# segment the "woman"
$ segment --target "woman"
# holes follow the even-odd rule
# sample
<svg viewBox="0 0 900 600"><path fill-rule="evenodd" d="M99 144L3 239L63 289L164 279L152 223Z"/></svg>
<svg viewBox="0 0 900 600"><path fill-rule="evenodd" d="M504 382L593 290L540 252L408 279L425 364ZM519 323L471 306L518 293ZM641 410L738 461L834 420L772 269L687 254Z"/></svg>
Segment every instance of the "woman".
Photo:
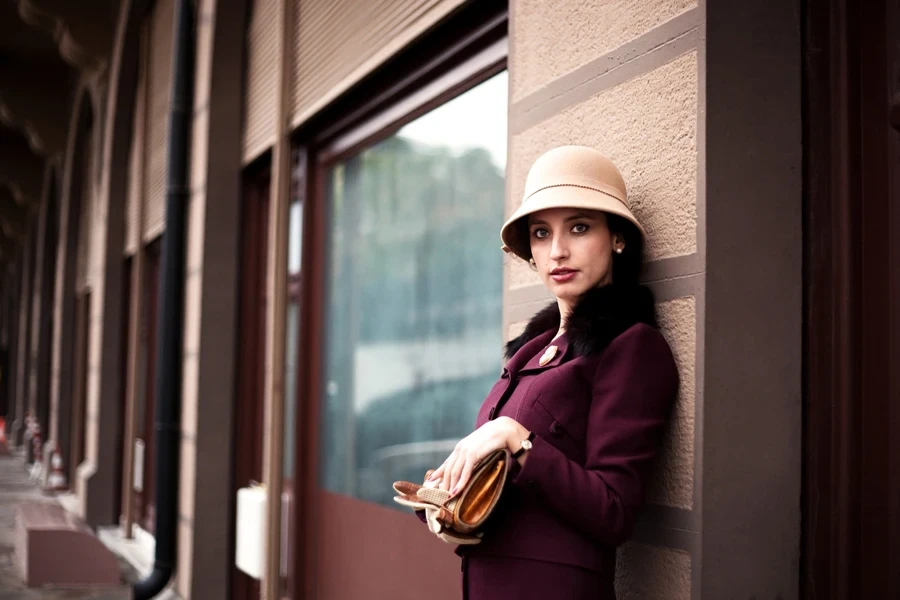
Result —
<svg viewBox="0 0 900 600"><path fill-rule="evenodd" d="M432 475L428 484L455 493L464 487L478 461L493 450L505 447L517 454L503 498L484 527L481 543L456 548L463 559L463 596L472 600L585 599L614 599L615 548L627 540L644 501L645 483L677 392L678 374L669 346L657 329L652 292L638 284L644 241L644 230L628 208L624 180L611 161L595 150L575 145L552 149L537 160L528 174L523 203L501 230L504 249L529 262L557 300L530 320L523 334L508 343L505 351L509 360L478 414L475 431L457 444L455 450Z"/></svg>

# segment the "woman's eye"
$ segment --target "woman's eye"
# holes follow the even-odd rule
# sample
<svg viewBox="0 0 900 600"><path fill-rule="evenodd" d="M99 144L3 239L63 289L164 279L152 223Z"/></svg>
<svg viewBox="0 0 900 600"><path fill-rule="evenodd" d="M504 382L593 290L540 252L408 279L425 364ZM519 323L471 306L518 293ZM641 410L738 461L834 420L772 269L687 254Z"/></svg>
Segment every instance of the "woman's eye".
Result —
<svg viewBox="0 0 900 600"><path fill-rule="evenodd" d="M573 226L572 231L575 233L584 233L588 231L588 225L579 223Z"/></svg>
<svg viewBox="0 0 900 600"><path fill-rule="evenodd" d="M549 233L546 229L542 228L538 228L533 231L533 235L535 238L542 239L548 236L550 234Z"/></svg>

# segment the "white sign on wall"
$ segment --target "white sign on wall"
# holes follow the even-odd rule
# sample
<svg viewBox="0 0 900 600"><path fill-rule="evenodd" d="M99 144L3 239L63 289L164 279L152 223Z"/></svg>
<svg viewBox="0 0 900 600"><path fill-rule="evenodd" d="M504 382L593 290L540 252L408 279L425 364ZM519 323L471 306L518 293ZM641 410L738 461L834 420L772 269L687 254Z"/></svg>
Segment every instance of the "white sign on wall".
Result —
<svg viewBox="0 0 900 600"><path fill-rule="evenodd" d="M143 475L145 445L142 439L135 439L134 455L134 463L133 467L134 475L134 482L133 487L136 492L143 492Z"/></svg>

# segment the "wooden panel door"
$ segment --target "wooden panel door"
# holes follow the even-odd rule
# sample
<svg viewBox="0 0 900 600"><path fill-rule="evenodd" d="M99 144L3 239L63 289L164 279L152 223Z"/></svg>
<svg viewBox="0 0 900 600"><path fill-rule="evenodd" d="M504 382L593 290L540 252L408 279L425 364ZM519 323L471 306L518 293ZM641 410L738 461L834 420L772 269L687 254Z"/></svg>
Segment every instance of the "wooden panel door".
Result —
<svg viewBox="0 0 900 600"><path fill-rule="evenodd" d="M143 457L139 457L140 476L134 479L141 485L136 485L135 500L136 521L147 531L153 533L155 529L155 424L156 362L159 298L159 285L161 254L159 240L144 249L146 255L143 287L144 299L144 312L141 322L141 359L144 365L142 372L143 380L141 400L137 407L138 423L136 440L143 444Z"/></svg>
<svg viewBox="0 0 900 600"><path fill-rule="evenodd" d="M237 490L253 481L260 482L263 478L264 378L264 370L266 335L266 268L268 243L269 172L249 179L245 183L242 207L239 324L238 361L235 402L232 502L236 497ZM232 599L237 600L254 600L261 597L260 583L232 565Z"/></svg>

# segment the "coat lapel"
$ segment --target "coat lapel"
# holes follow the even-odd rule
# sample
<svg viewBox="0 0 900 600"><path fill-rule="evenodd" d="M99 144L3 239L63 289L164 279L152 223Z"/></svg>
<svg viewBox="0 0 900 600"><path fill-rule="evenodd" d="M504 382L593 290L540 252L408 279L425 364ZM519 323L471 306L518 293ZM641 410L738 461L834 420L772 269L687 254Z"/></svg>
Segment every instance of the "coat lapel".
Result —
<svg viewBox="0 0 900 600"><path fill-rule="evenodd" d="M569 353L569 348L568 337L566 334L555 340L549 341L556 332L552 330L546 336L546 341L540 346L536 348L533 355L521 369L518 374L533 374L553 368L562 364L570 358ZM549 359L541 365L541 359L546 355ZM550 351L549 355L547 351L551 348L556 348ZM542 341L545 336L541 336Z"/></svg>
<svg viewBox="0 0 900 600"><path fill-rule="evenodd" d="M510 359L505 368L505 371L514 376L518 374L524 369L528 367L532 362L537 365L539 357L533 356L543 349L553 336L553 330L544 332L532 339L527 341Z"/></svg>

